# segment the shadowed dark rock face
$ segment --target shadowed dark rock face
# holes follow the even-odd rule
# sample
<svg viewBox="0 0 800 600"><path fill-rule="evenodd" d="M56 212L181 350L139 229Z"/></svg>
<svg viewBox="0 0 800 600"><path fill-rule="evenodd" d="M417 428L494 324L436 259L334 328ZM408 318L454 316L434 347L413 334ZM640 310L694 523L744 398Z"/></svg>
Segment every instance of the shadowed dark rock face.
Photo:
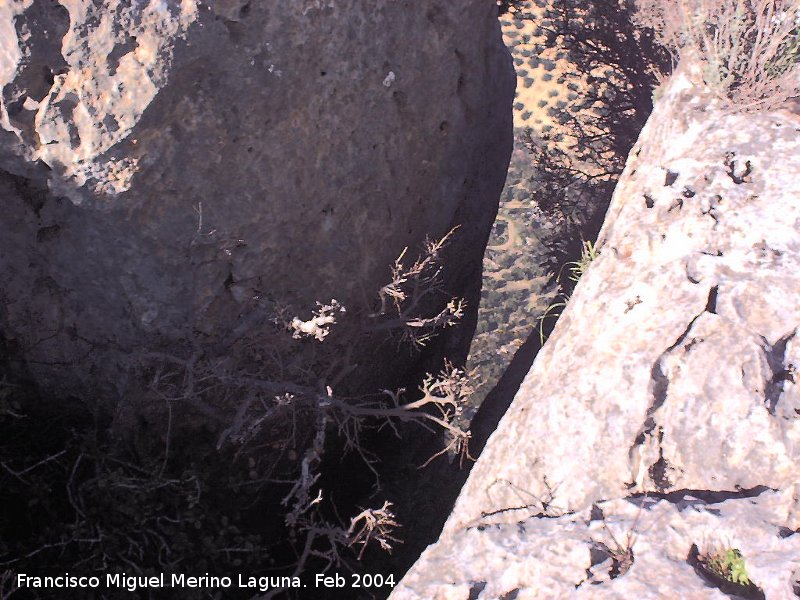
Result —
<svg viewBox="0 0 800 600"><path fill-rule="evenodd" d="M491 0L378 2L304 0L288 4L269 1L168 2L161 12L127 0L34 2L30 8L0 7L0 86L0 194L5 212L0 225L0 333L13 358L24 363L43 388L78 395L90 393L115 401L134 392L148 352L186 358L196 352L228 358L259 337L268 348L278 313L308 319L315 302L336 298L352 313L368 313L377 290L388 281L390 265L401 251L460 226L448 251L445 290L468 300L467 326L449 331L433 352L458 357L466 353L479 297L481 259L510 156L514 75ZM355 350L351 363L370 367L369 377L380 382L397 347L374 340ZM418 359L402 356L392 362L391 375L419 368ZM348 336L331 335L330 348L347 346ZM51 36L27 35L26 31L49 31Z"/></svg>

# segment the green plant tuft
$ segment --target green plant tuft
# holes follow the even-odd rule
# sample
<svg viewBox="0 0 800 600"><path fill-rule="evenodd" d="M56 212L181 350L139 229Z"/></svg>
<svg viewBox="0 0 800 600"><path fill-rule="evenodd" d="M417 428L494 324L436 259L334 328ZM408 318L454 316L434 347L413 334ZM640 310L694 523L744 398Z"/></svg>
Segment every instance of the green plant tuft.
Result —
<svg viewBox="0 0 800 600"><path fill-rule="evenodd" d="M743 555L738 549L731 548L716 550L704 557L704 564L708 570L729 582L745 586L750 585L750 579L747 572Z"/></svg>
<svg viewBox="0 0 800 600"><path fill-rule="evenodd" d="M581 256L578 260L567 263L570 272L569 279L572 281L577 283L581 277L588 269L591 263L599 256L599 252L593 242L591 240L582 242Z"/></svg>
<svg viewBox="0 0 800 600"><path fill-rule="evenodd" d="M558 276L559 280L565 267L569 270L569 274L568 279L576 284L588 269L590 265L599 255L599 251L594 243L590 240L587 241L582 241L581 248L581 256L577 260L565 263L559 272ZM541 345L544 345L545 339L544 324L546 318L558 318L566 307L570 297L569 293L564 291L562 286L562 290L559 295L563 300L552 303L542 315L538 318L539 324L538 328Z"/></svg>

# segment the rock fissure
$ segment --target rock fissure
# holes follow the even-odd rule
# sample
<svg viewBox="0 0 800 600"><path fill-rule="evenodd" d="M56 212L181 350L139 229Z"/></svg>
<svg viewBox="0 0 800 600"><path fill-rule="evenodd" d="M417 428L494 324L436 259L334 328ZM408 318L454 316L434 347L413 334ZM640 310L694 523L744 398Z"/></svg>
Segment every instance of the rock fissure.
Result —
<svg viewBox="0 0 800 600"><path fill-rule="evenodd" d="M771 345L762 335L763 349L767 364L770 370L771 376L765 388L765 404L770 414L774 416L787 382L795 384L796 366L792 363L787 363L786 358L787 346L797 335L796 329Z"/></svg>
<svg viewBox="0 0 800 600"><path fill-rule="evenodd" d="M663 442L664 438L664 432L662 427L658 427L658 459L649 467L648 472L650 479L656 487L657 490L662 492L672 487L673 483L670 479L669 475L671 467L669 461L665 459Z"/></svg>
<svg viewBox="0 0 800 600"><path fill-rule="evenodd" d="M693 317L685 329L678 337L658 358L653 364L650 371L650 383L649 388L652 399L646 411L644 422L629 451L629 456L635 456L636 448L646 443L656 426L655 414L667 400L669 387L669 379L664 366L666 358L687 339L697 321L704 313L709 312L715 314L718 291L718 286L709 287L707 303L702 312Z"/></svg>
<svg viewBox="0 0 800 600"><path fill-rule="evenodd" d="M717 304L719 289L719 285L714 285L710 289L706 306L704 310L709 313L713 314L717 314Z"/></svg>
<svg viewBox="0 0 800 600"><path fill-rule="evenodd" d="M626 496L627 500L639 500L650 502L664 501L681 506L681 511L688 507L719 504L731 500L756 498L768 492L776 492L776 489L765 486L756 486L752 488L731 490L683 489L676 489L669 491L657 491L637 492Z"/></svg>

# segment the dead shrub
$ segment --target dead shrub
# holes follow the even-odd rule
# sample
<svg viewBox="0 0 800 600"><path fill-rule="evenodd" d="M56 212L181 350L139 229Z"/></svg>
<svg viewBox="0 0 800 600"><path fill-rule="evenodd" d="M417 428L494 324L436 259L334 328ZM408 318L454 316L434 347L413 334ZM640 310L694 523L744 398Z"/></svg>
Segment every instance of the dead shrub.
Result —
<svg viewBox="0 0 800 600"><path fill-rule="evenodd" d="M676 60L701 60L703 82L732 108L742 111L768 110L783 105L787 99L800 95L800 4L793 0L635 0L638 11L636 20L639 25L654 30L660 42L670 50Z"/></svg>

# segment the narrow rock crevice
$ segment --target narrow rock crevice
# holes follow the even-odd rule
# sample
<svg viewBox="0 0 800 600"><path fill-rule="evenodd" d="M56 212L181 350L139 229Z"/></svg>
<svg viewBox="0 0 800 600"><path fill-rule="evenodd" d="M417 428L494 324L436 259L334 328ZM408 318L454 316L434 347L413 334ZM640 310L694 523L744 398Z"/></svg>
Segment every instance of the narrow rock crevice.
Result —
<svg viewBox="0 0 800 600"><path fill-rule="evenodd" d="M664 456L663 447L664 432L663 427L658 426L658 443L659 459L649 466L648 473L649 477L656 487L659 492L666 492L673 484L669 477L670 471L673 467Z"/></svg>
<svg viewBox="0 0 800 600"><path fill-rule="evenodd" d="M631 454L637 446L643 445L648 436L652 435L656 424L653 415L666 402L669 385L669 380L663 366L664 360L679 346L685 341L694 326L695 322L705 313L717 314L717 297L719 293L719 285L714 285L709 290L705 307L701 313L694 316L687 326L671 346L662 352L650 370L650 388L653 398L645 414L645 422L630 449Z"/></svg>
<svg viewBox="0 0 800 600"><path fill-rule="evenodd" d="M697 320L706 312L716 315L719 285L714 285L709 289L708 298L703 311L691 319L687 327L669 347L660 355L651 368L650 377L650 388L652 400L645 414L645 420L628 452L629 460L633 468L632 472L635 476L629 486L633 487L638 481L644 466L636 463L639 459L639 448L644 445L656 429L657 425L655 414L666 402L669 386L669 380L664 365L665 359L687 339ZM648 467L648 473L657 485L663 485L670 480L666 477L667 466L659 462L663 460L666 464L660 447L663 432L659 427L659 461ZM703 341L701 337L691 341L687 348Z"/></svg>
<svg viewBox="0 0 800 600"><path fill-rule="evenodd" d="M469 593L468 600L478 600L483 592L487 585L487 582L483 581L478 582L474 582L470 587Z"/></svg>
<svg viewBox="0 0 800 600"><path fill-rule="evenodd" d="M713 314L717 314L717 300L719 288L719 285L715 285L710 289L708 298L707 303L704 311Z"/></svg>
<svg viewBox="0 0 800 600"><path fill-rule="evenodd" d="M650 379L650 387L652 398L650 405L647 410L645 420L629 451L629 455L633 455L637 447L643 445L654 430L656 425L654 414L666 401L669 385L669 381L663 365L665 358L687 338L697 320L703 313L708 311L709 306L716 307L716 291L718 286L713 286L709 292L709 299L703 311L692 319L686 328L679 336L674 343L667 348L658 358L651 368Z"/></svg>
<svg viewBox="0 0 800 600"><path fill-rule="evenodd" d="M625 499L631 501L645 498L654 502L663 500L673 504L689 507L722 503L729 500L735 500L755 498L765 493L778 491L767 486L761 485L750 488L744 488L733 490L711 490L684 488L666 492L639 492L628 495Z"/></svg>
<svg viewBox="0 0 800 600"><path fill-rule="evenodd" d="M778 404L785 387L785 381L795 383L795 365L786 363L786 351L788 343L797 335L797 329L781 338L773 345L763 338L765 357L771 373L771 377L765 389L765 405L771 415L775 415Z"/></svg>

